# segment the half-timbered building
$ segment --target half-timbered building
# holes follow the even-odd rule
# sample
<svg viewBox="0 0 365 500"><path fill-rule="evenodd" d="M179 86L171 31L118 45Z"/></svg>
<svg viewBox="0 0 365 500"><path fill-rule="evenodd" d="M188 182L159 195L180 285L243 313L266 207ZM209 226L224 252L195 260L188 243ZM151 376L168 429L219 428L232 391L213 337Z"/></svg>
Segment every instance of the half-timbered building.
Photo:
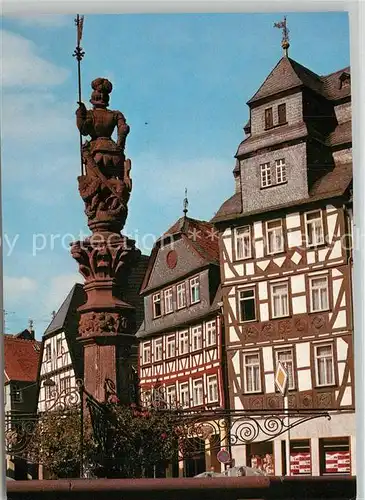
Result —
<svg viewBox="0 0 365 500"><path fill-rule="evenodd" d="M216 231L211 224L184 216L177 221L156 243L152 251L146 275L141 288L141 293L144 298L144 321L137 334L139 338L139 376L142 400L146 402L158 393L169 406L177 405L185 410L200 411L206 409L224 408L224 381L222 353L222 343L220 278L218 240ZM174 474L191 476L210 469L220 470L220 465L217 461L216 454L219 449L220 436L210 435L200 443L200 449L193 460L185 460L180 463L180 472L175 469Z"/></svg>
<svg viewBox="0 0 365 500"><path fill-rule="evenodd" d="M220 233L221 278L226 330L226 343L231 409L274 409L283 407L283 399L273 382L279 360L287 368L289 408L329 410L332 420L313 420L292 429L290 436L290 474L355 474L355 437L351 261L352 191L351 115L350 69L346 68L321 77L290 58L285 54L248 103L250 118L244 129L245 137L238 147L234 172L235 194L222 205L213 220ZM286 473L285 434L265 444L259 443L261 435L250 445L231 448L236 464L259 466L265 455L270 455L273 463L270 472L277 475Z"/></svg>

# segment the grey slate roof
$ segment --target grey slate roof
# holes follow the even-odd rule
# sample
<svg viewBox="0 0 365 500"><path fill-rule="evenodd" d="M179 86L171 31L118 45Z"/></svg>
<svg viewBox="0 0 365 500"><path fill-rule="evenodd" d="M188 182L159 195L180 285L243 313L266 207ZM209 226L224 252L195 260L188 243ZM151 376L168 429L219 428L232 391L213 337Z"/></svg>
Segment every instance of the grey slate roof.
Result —
<svg viewBox="0 0 365 500"><path fill-rule="evenodd" d="M73 287L60 307L49 325L44 333L44 336L57 332L65 328L68 318L69 314L75 312L78 307L82 305L85 301L85 293L81 284L77 283Z"/></svg>

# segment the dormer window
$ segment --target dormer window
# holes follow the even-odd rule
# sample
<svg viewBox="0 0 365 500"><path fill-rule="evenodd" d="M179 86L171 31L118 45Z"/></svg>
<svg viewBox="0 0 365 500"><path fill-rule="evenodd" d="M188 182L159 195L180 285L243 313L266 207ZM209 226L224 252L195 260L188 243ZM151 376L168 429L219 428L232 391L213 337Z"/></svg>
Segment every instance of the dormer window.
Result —
<svg viewBox="0 0 365 500"><path fill-rule="evenodd" d="M268 108L266 109L265 110L265 129L268 129L273 127L273 113L272 108Z"/></svg>
<svg viewBox="0 0 365 500"><path fill-rule="evenodd" d="M286 122L286 105L287 104L283 103L278 106L278 124L281 125L285 124Z"/></svg>
<svg viewBox="0 0 365 500"><path fill-rule="evenodd" d="M340 77L340 83L339 88L341 89L350 86L350 74L346 72L343 72Z"/></svg>
<svg viewBox="0 0 365 500"><path fill-rule="evenodd" d="M270 163L265 163L261 165L260 164L261 184L261 188L263 188L268 187L272 185L272 181Z"/></svg>

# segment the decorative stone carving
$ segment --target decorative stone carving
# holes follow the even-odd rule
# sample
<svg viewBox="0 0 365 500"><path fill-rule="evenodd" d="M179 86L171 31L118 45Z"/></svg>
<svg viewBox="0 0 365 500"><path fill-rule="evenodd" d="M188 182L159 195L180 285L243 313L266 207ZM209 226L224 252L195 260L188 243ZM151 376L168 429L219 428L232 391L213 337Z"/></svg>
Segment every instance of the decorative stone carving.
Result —
<svg viewBox="0 0 365 500"><path fill-rule="evenodd" d="M261 333L264 340L267 340L274 337L276 333L275 330L275 329L272 323L265 323L262 327Z"/></svg>
<svg viewBox="0 0 365 500"><path fill-rule="evenodd" d="M280 321L278 325L278 329L280 337L283 338L287 337L292 331L292 324L291 320L282 320L284 321Z"/></svg>
<svg viewBox="0 0 365 500"><path fill-rule="evenodd" d="M177 264L177 258L178 260L177 252L174 250L172 250L167 254L166 259L167 266L171 269L175 268Z"/></svg>
<svg viewBox="0 0 365 500"><path fill-rule="evenodd" d="M268 396L267 399L267 407L270 408L275 409L282 408L283 404L282 405L282 401L279 401L283 399L278 397L278 396Z"/></svg>
<svg viewBox="0 0 365 500"><path fill-rule="evenodd" d="M71 245L71 254L75 260L79 263L79 272L84 276L86 283L96 279L115 279L119 278L125 269L130 267L136 259L140 255L140 251L135 249L134 242L124 237L113 235L94 234L92 237L87 239L82 242L78 241Z"/></svg>
<svg viewBox="0 0 365 500"><path fill-rule="evenodd" d="M263 396L258 396L254 397L250 397L249 400L249 404L248 408L251 409L263 409Z"/></svg>
<svg viewBox="0 0 365 500"><path fill-rule="evenodd" d="M82 337L104 334L117 334L126 329L128 325L127 318L119 313L101 312L90 312L82 314L79 324L79 332Z"/></svg>
<svg viewBox="0 0 365 500"><path fill-rule="evenodd" d="M257 339L259 334L259 332L257 328L252 325L251 325L244 328L244 334L248 342L251 342Z"/></svg>
<svg viewBox="0 0 365 500"><path fill-rule="evenodd" d="M317 393L317 403L319 408L330 408L332 405L332 393L330 392L320 392L322 393Z"/></svg>
<svg viewBox="0 0 365 500"><path fill-rule="evenodd" d="M312 408L313 406L313 398L311 394L305 394L301 395L300 393L301 406L302 406L305 408Z"/></svg>
<svg viewBox="0 0 365 500"><path fill-rule="evenodd" d="M308 327L307 320L304 318L300 318L295 320L294 324L297 331L302 332L306 331Z"/></svg>
<svg viewBox="0 0 365 500"><path fill-rule="evenodd" d="M312 323L315 329L321 329L325 324L325 320L323 316L322 315L318 315L313 318Z"/></svg>

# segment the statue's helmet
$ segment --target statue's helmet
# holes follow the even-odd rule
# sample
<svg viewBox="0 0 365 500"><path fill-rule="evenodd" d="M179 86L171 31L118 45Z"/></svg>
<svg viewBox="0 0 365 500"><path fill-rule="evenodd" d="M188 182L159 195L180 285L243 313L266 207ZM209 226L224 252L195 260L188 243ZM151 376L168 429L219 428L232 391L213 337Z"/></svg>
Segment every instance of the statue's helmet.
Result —
<svg viewBox="0 0 365 500"><path fill-rule="evenodd" d="M93 90L90 101L93 105L103 107L107 107L109 103L109 95L112 90L112 83L108 79L104 78L98 78L92 81L91 86Z"/></svg>

